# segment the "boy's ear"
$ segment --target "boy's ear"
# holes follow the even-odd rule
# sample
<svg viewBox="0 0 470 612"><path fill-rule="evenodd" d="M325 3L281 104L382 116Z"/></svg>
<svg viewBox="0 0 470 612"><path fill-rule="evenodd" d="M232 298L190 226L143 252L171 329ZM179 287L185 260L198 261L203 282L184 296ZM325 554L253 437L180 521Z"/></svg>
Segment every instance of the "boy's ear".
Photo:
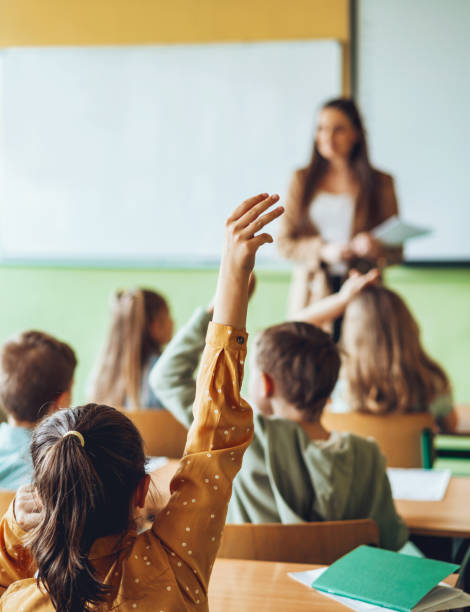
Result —
<svg viewBox="0 0 470 612"><path fill-rule="evenodd" d="M59 410L63 408L69 408L71 405L71 394L72 384L69 389L61 394L55 401L50 403L49 411L47 411L47 415L50 415Z"/></svg>
<svg viewBox="0 0 470 612"><path fill-rule="evenodd" d="M134 498L134 506L140 508L144 508L146 499L148 492L150 484L151 478L149 474L146 474L140 481L137 487Z"/></svg>
<svg viewBox="0 0 470 612"><path fill-rule="evenodd" d="M271 398L274 394L275 388L275 384L273 379L267 372L261 372L261 384L262 396L266 398Z"/></svg>

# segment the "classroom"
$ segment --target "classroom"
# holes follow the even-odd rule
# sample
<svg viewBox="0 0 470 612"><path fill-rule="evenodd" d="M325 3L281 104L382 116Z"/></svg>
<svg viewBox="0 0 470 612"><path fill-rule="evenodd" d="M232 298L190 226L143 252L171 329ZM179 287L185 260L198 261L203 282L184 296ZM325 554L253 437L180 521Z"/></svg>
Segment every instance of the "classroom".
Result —
<svg viewBox="0 0 470 612"><path fill-rule="evenodd" d="M0 611L78 612L83 610L212 611L470 610L470 379L467 373L470 347L470 269L468 185L470 123L467 119L470 1L455 0L0 0L0 281L3 288L0 315Z"/></svg>

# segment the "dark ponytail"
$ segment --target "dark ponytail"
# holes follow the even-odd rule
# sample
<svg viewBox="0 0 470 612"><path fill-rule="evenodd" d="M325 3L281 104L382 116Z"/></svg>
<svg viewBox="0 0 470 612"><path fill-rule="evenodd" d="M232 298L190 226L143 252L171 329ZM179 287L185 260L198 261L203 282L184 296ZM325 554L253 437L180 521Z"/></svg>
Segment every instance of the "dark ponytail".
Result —
<svg viewBox="0 0 470 612"><path fill-rule="evenodd" d="M57 612L84 612L89 604L96 605L106 600L110 588L103 584L88 558L91 546L97 538L122 532L129 528L130 504L132 496L145 473L145 459L140 435L130 420L117 410L103 405L89 404L85 406L60 411L45 420L34 432L31 447L35 476L34 481L43 506L42 519L30 537L29 544L38 566L38 582L46 589ZM83 435L84 447L78 435L64 435L73 429Z"/></svg>

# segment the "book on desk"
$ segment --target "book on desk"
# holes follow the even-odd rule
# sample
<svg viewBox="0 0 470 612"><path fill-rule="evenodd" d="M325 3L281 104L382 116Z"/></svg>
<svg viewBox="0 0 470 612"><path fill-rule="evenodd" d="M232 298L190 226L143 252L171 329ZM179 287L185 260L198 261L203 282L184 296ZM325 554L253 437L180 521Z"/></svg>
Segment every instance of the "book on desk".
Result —
<svg viewBox="0 0 470 612"><path fill-rule="evenodd" d="M401 612L431 612L470 604L470 595L466 595L459 589L439 585L440 581L457 570L459 566L454 564L406 555L367 546L360 546L334 563L329 568L290 575L295 579L338 599L342 603L354 610L370 610L383 609Z"/></svg>

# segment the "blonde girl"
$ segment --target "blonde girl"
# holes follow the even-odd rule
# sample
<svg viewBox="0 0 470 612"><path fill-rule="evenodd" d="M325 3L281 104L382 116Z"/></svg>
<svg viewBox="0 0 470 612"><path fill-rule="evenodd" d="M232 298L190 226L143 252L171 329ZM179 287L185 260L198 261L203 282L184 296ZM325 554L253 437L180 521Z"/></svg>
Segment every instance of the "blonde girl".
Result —
<svg viewBox="0 0 470 612"><path fill-rule="evenodd" d="M111 323L106 343L96 370L89 395L91 400L116 406L125 406L131 409L162 407L148 384L148 377L151 369L158 359L164 346L172 339L173 323L167 302L160 294L148 289L137 289L129 291L118 291L113 297Z"/></svg>
<svg viewBox="0 0 470 612"><path fill-rule="evenodd" d="M340 344L342 351L342 365L340 379L332 398L331 410L339 412L353 410L377 414L396 412L404 413L428 411L432 413L439 428L444 431L453 431L456 426L456 416L453 406L450 382L442 367L427 354L421 343L419 326L402 298L395 292L379 284L374 284L379 274L375 270L363 276L355 274L347 280L339 292L298 313L295 318L319 325L325 325L338 316L344 315Z"/></svg>

